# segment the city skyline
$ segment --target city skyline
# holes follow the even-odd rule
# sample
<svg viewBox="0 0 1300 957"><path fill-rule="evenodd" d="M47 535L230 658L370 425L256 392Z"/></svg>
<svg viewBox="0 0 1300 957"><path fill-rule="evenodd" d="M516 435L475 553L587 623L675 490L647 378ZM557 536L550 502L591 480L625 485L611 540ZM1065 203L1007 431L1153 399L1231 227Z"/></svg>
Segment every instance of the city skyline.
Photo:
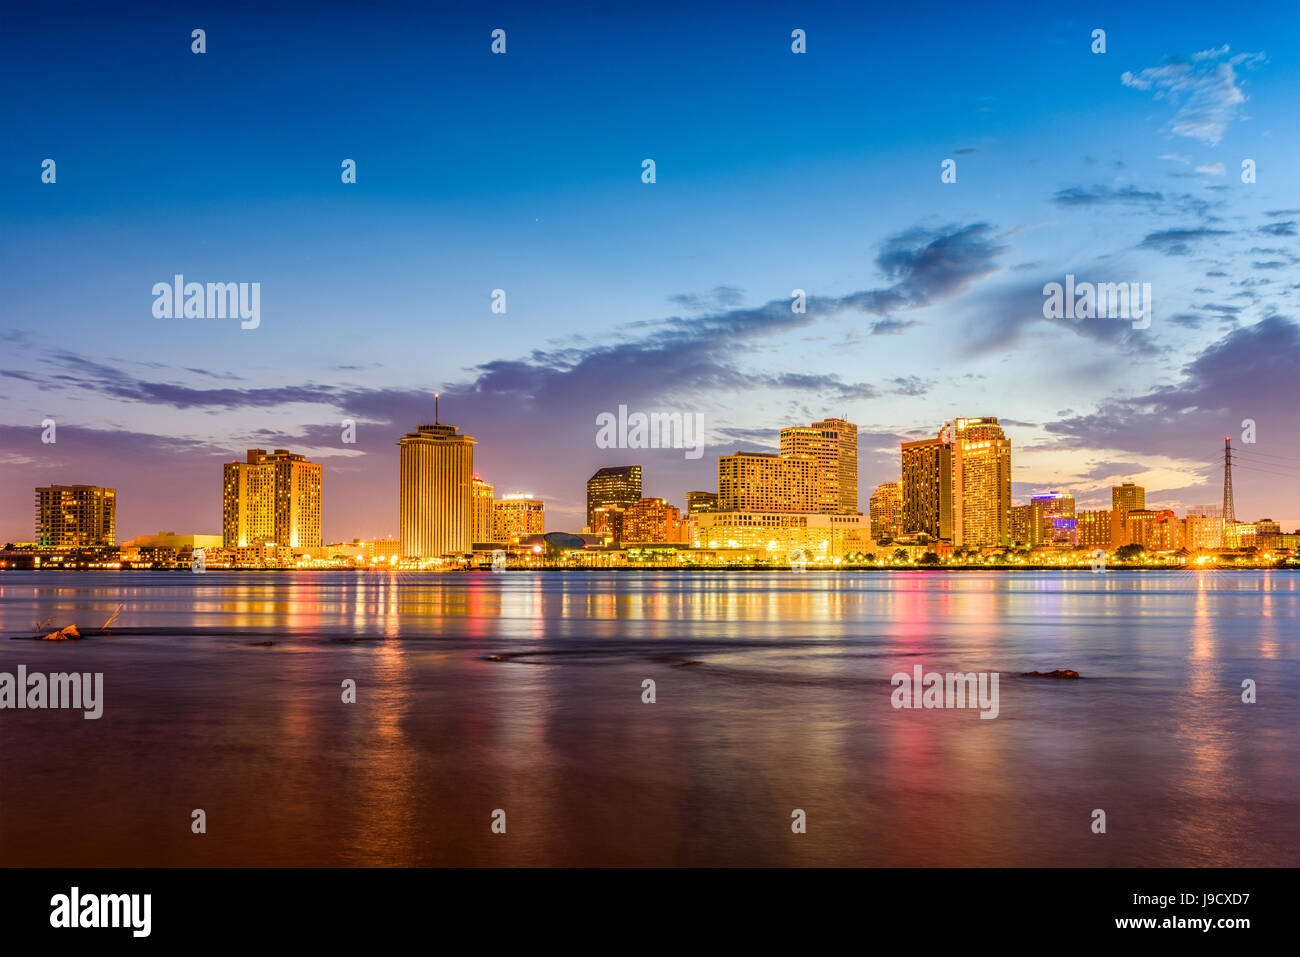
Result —
<svg viewBox="0 0 1300 957"><path fill-rule="evenodd" d="M681 491L712 485L711 460L741 448L777 452L766 422L810 423L828 414L858 423L860 488L893 480L898 442L927 439L938 424L992 395L1013 446L1012 500L1046 489L1071 490L1082 505L1102 505L1112 484L1132 479L1180 510L1218 501L1219 439L1255 426L1233 489L1239 512L1300 524L1293 487L1300 442L1289 422L1300 365L1297 134L1289 117L1300 88L1300 54L1276 38L1300 28L1300 12L1279 3L1270 17L1224 18L1216 4L1191 3L1180 18L1103 2L1083 20L1051 10L937 8L922 61L914 57L914 25L903 11L753 11L741 25L716 10L647 24L628 10L586 20L506 5L495 11L512 38L507 56L490 54L487 23L467 12L426 20L359 19L345 42L357 69L390 91L383 96L324 66L343 42L328 26L236 11L210 15L206 56L189 53L190 13L88 15L68 24L25 8L0 43L17 83L10 147L0 159L0 275L9 296L0 329L0 488L77 481L118 488L124 531L207 527L213 464L252 447L288 447L328 466L323 537L396 535L397 491L387 454L394 434L431 419L431 392L481 440L481 474L537 495L558 527L578 527L586 507L575 475L615 463L592 441L596 416L623 407L703 415L704 459L665 450L643 454L647 495L681 503ZM260 324L154 316L151 288L179 274L199 282L260 282ZM1043 288L1071 277L1094 283L1151 283L1152 321L1046 318ZM0 496L0 538L26 539L30 517L20 498ZM424 27L439 38L439 57L395 56ZM584 70L587 54L621 64L594 90ZM211 105L161 138L157 123L197 102ZM169 70L175 85L119 68L124 58ZM794 26L808 31L808 54L789 51ZM1090 51L1093 27L1108 30L1107 53ZM58 161L57 182L40 182L44 158ZM340 182L342 160L356 160L356 183ZM262 145L227 156L216 141ZM656 161L657 181L642 182L644 159ZM57 443L42 442L45 420L57 424ZM49 89L39 79L53 70L68 81ZM296 116L292 138L277 118Z"/></svg>
<svg viewBox="0 0 1300 957"><path fill-rule="evenodd" d="M683 490L678 498L642 495L644 469L639 463L600 467L584 484L586 509L580 530L622 539L624 513L651 505L675 513L666 527L704 513L857 514L872 538L924 535L959 548L1051 543L1052 530L1039 531L1052 516L1092 516L1137 513L1174 515L1179 510L1167 504L1148 510L1145 486L1127 480L1109 487L1109 508L1091 501L1083 508L1070 491L1040 491L1021 503L1007 493L1006 473L1013 455L995 416L951 419L929 439L900 443L898 477L863 495L855 477L845 485L844 438L834 437L821 458L788 440L808 426L780 426L783 451L766 453L738 451L716 458L717 491ZM226 548L266 544L295 549L352 541L401 540L401 555L428 559L456 552L469 553L472 543L507 543L544 532L544 501L525 491L493 496L496 485L483 479L472 462L477 439L454 426L438 422L409 431L399 442L399 533L392 535L321 536L323 467L288 449L247 449L245 462L224 462L220 536ZM107 522L115 530L116 489L83 484L36 487L36 542L44 542L52 523L51 495L108 493L111 499ZM1285 529L1299 527L1266 513L1253 518L1237 516L1241 524L1271 523ZM1184 516L1208 515L1220 509L1206 503L1184 507ZM176 534L158 531L110 535L116 541ZM859 498L870 503L866 510L848 512L841 503ZM967 519L964 536L956 529L964 510L977 516L976 526ZM692 495L711 497L712 505L691 511ZM855 428L842 418L812 424ZM893 516L888 535L881 536L881 516ZM979 471L968 474L962 456L972 457ZM1029 538L1016 534L1023 522L1034 528ZM191 528L185 534L205 537L203 528ZM617 513L616 526L608 526L610 509ZM983 465L987 446L995 459ZM444 528L443 515L454 519Z"/></svg>

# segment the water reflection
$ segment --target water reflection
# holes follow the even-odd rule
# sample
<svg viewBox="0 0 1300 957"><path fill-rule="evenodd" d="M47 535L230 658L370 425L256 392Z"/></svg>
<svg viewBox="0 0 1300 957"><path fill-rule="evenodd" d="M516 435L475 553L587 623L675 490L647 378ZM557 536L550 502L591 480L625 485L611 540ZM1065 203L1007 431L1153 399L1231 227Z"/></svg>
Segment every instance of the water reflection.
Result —
<svg viewBox="0 0 1300 957"><path fill-rule="evenodd" d="M5 711L0 760L26 773L0 776L0 864L483 864L1268 865L1300 863L1298 576L1275 572L860 574L519 573L425 576L378 573L227 574L6 574L0 578L0 628L17 635L53 613L61 623L99 623L125 602L112 636L66 645L5 641L1 668L104 671L107 715L96 723L62 713ZM893 710L889 677L920 663L926 671L1000 672L1000 717L990 721L969 710ZM195 844L159 822L200 805L222 826L223 840ZM68 794L81 793L96 781L98 826L113 837L90 843ZM1105 807L1114 826L1103 842L1087 828L1092 807ZM1019 675L1068 667L1086 676L1075 683ZM1240 703L1243 677L1260 685L1261 705ZM490 832L491 812L507 811L508 840ZM791 835L791 809L808 812L808 834ZM356 681L356 704L341 701L342 681ZM656 703L641 702L644 679L656 682Z"/></svg>

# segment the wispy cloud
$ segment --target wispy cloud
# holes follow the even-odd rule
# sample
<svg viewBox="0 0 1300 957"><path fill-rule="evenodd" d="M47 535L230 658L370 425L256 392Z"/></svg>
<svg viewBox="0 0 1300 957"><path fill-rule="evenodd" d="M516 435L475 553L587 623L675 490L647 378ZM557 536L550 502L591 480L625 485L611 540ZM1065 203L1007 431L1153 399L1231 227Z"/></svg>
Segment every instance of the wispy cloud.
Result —
<svg viewBox="0 0 1300 957"><path fill-rule="evenodd" d="M1155 100L1167 100L1177 108L1168 128L1174 135L1196 139L1213 146L1220 142L1228 126L1237 118L1240 107L1247 99L1241 87L1236 67L1254 68L1266 61L1264 53L1244 53L1231 55L1227 44L1219 48L1202 51L1189 58L1168 58L1162 65L1122 74L1121 81L1126 87L1154 93Z"/></svg>

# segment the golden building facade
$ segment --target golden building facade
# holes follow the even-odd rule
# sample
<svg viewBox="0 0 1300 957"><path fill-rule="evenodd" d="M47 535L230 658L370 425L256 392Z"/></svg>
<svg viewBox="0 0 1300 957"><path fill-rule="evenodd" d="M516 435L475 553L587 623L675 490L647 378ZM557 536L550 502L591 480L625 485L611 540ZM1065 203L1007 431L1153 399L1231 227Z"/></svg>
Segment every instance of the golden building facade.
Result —
<svg viewBox="0 0 1300 957"><path fill-rule="evenodd" d="M721 511L709 513L700 513L692 517L690 532L692 546L698 548L760 548L767 558L785 561L798 556L809 562L833 559L873 551L868 517L860 514L846 515L839 514L742 511Z"/></svg>
<svg viewBox="0 0 1300 957"><path fill-rule="evenodd" d="M869 512L871 536L874 541L897 537L902 534L903 514L903 504L902 481L890 483L885 483L878 486L869 501Z"/></svg>
<svg viewBox="0 0 1300 957"><path fill-rule="evenodd" d="M952 448L952 543L956 547L1008 546L1011 536L1011 445L995 417L956 418L949 432Z"/></svg>
<svg viewBox="0 0 1300 957"><path fill-rule="evenodd" d="M810 456L816 461L819 490L816 511L835 513L852 514L858 512L858 437L856 425L841 419L832 418L801 426L782 429L780 433L780 453L782 457Z"/></svg>
<svg viewBox="0 0 1300 957"><path fill-rule="evenodd" d="M435 424L419 426L400 440L399 517L399 537L401 558L426 560L467 554L472 551L473 523L473 449L477 442L472 436L460 434L456 427Z"/></svg>
<svg viewBox="0 0 1300 957"><path fill-rule="evenodd" d="M679 509L660 498L643 498L626 510L623 517L622 544L684 542L684 528Z"/></svg>
<svg viewBox="0 0 1300 957"><path fill-rule="evenodd" d="M317 548L321 546L322 508L322 465L305 460L305 456L278 449L269 454L263 449L247 450L246 461L225 463L223 467L223 545L229 549L267 544L290 548Z"/></svg>
<svg viewBox="0 0 1300 957"><path fill-rule="evenodd" d="M752 511L819 512L823 501L823 488L818 462L813 456L802 454L785 456L771 453L737 452L732 455L718 457L718 511Z"/></svg>
<svg viewBox="0 0 1300 957"><path fill-rule="evenodd" d="M523 493L514 493L493 502L494 542L516 545L523 537L544 534L544 502Z"/></svg>
<svg viewBox="0 0 1300 957"><path fill-rule="evenodd" d="M1112 486L1112 510L1124 514L1133 510L1145 510L1145 488L1130 482L1125 482L1119 486Z"/></svg>
<svg viewBox="0 0 1300 957"><path fill-rule="evenodd" d="M494 486L481 479L478 475L474 475L471 484L472 512L472 525L471 538L474 543L491 543L496 541L493 514L493 504Z"/></svg>

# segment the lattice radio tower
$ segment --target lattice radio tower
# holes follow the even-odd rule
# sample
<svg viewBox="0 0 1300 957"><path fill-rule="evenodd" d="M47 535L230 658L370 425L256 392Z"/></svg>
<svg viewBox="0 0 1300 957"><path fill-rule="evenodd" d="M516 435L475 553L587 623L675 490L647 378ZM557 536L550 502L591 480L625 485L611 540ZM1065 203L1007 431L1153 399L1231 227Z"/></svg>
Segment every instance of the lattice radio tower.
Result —
<svg viewBox="0 0 1300 957"><path fill-rule="evenodd" d="M1230 437L1225 437L1224 473L1223 488L1223 506L1222 513L1225 530L1228 523L1236 521L1232 481Z"/></svg>

